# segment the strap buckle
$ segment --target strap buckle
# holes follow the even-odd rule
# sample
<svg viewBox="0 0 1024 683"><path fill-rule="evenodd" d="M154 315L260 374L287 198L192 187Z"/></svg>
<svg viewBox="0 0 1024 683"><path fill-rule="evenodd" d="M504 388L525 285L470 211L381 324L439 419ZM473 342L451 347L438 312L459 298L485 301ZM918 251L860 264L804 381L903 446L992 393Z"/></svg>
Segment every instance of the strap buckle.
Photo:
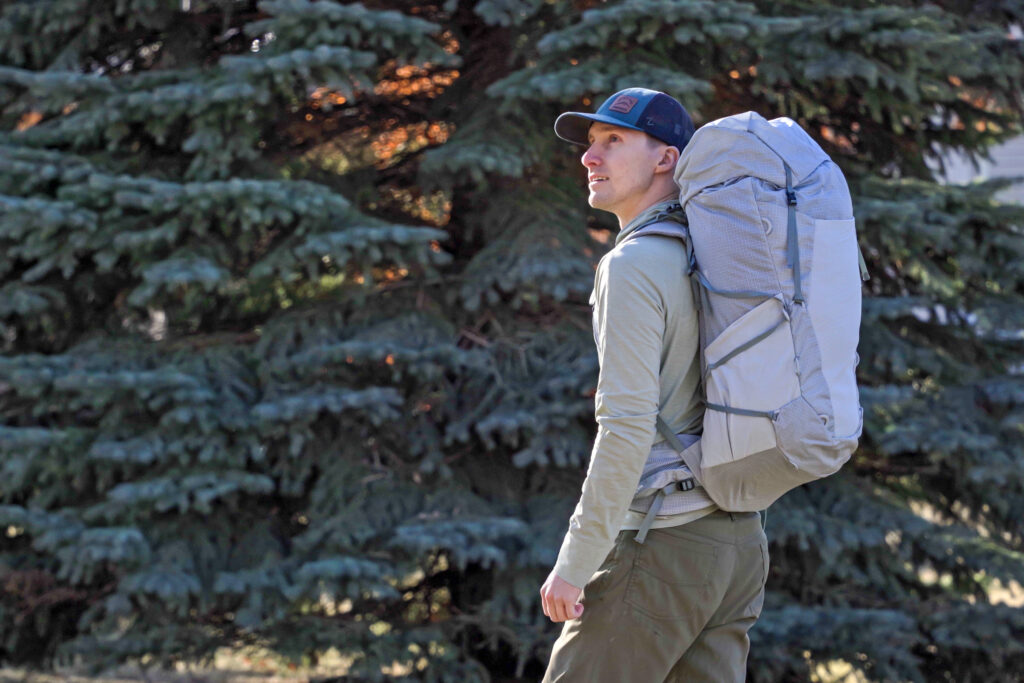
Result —
<svg viewBox="0 0 1024 683"><path fill-rule="evenodd" d="M683 480L677 482L678 489L684 492L692 490L696 487L696 480L692 477L687 479Z"/></svg>

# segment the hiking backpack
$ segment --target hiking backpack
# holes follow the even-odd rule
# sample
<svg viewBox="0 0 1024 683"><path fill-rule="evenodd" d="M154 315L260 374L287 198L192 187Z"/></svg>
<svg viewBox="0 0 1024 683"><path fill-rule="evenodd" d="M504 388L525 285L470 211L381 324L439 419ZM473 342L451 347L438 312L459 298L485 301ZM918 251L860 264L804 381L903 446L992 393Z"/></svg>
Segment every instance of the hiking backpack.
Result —
<svg viewBox="0 0 1024 683"><path fill-rule="evenodd" d="M862 416L855 376L861 308L861 280L868 277L857 241L850 194L844 176L818 144L790 118L767 120L752 111L709 122L697 131L682 153L674 172L686 226L672 222L672 214L664 214L634 232L628 239L650 234L680 237L688 249L690 279L698 312L702 377L706 408L700 440L689 438L686 447L659 416L657 427L713 502L726 511L762 511L791 488L835 473L850 457L862 432ZM647 529L664 501L694 486L662 464L661 469L646 467L637 499L656 494L642 503Z"/></svg>

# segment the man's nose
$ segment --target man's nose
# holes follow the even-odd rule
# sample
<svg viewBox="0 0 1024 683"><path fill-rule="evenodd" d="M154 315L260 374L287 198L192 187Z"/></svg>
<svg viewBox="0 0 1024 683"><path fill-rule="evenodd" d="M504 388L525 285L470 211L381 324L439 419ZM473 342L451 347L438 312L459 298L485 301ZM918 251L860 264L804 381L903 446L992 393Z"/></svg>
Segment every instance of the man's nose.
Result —
<svg viewBox="0 0 1024 683"><path fill-rule="evenodd" d="M581 158L581 163L588 168L597 164L599 160L594 150L593 144L587 148Z"/></svg>

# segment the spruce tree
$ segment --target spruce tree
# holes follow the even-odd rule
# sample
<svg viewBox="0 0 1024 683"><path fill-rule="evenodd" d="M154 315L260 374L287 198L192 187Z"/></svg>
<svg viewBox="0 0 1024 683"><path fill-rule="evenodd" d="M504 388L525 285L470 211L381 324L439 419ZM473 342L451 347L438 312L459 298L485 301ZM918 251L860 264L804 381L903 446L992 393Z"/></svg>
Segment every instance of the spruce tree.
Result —
<svg viewBox="0 0 1024 683"><path fill-rule="evenodd" d="M992 200L1001 185L941 186L933 172L948 149L973 155L1022 130L1024 47L1008 30L1024 20L1023 3L734 2L730 0L342 2L330 0L9 0L0 3L0 652L0 662L37 665L81 661L99 668L130 660L163 663L209 657L219 646L260 645L307 663L332 646L352 660L351 680L538 680L557 630L540 612L537 589L552 565L589 458L596 365L587 306L594 266L614 236L614 219L587 208L578 151L556 139L550 127L560 111L591 109L620 87L662 88L685 102L698 124L744 110L794 118L847 173L869 270L858 367L866 426L861 448L841 474L790 493L768 511L772 561L765 611L752 632L751 681L812 680L822 666L844 662L872 681L1017 681L1023 673L1024 491L1024 210Z"/></svg>

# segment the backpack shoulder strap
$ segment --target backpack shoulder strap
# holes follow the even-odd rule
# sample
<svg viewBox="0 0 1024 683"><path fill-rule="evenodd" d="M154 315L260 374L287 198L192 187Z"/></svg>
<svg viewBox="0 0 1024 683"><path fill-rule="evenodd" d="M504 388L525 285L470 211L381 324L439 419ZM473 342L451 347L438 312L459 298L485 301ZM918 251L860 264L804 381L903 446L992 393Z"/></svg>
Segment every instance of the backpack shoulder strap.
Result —
<svg viewBox="0 0 1024 683"><path fill-rule="evenodd" d="M687 256L687 267L686 274L690 275L696 270L696 259L689 233L688 222L679 204L673 204L664 211L659 212L646 223L635 229L630 235L626 237L625 241L648 235L653 235L676 238L682 241L685 247Z"/></svg>

